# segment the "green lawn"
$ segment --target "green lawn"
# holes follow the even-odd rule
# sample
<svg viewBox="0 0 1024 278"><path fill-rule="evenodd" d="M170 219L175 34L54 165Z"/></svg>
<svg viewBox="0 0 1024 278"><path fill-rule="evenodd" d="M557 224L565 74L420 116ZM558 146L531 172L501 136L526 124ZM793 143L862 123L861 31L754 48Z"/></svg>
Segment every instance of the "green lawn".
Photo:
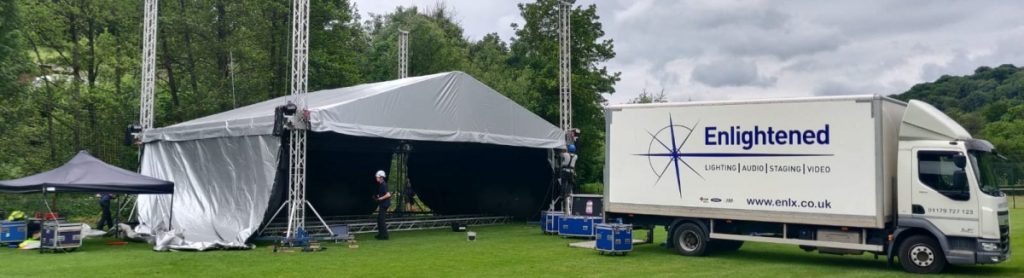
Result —
<svg viewBox="0 0 1024 278"><path fill-rule="evenodd" d="M265 276L373 276L472 276L476 277L515 276L527 277L544 276L689 276L837 276L860 277L901 276L906 274L895 267L887 267L884 258L874 259L872 255L842 256L807 253L794 246L748 243L740 251L696 258L675 255L674 251L655 245L639 245L627 256L603 256L592 250L571 248L566 245L577 240L544 235L534 225L514 224L501 226L471 228L479 233L479 241L467 242L464 234L441 230L392 233L392 241L373 241L370 235L360 235L359 248L351 249L344 245L326 244L328 250L316 253L272 253L270 247L262 246L255 250L238 251L184 252L153 252L148 245L135 243L125 246L107 246L102 239L88 241L84 247L75 252L66 254L40 254L36 251L24 251L0 248L0 277L36 276L73 277L119 276L219 276L242 277ZM999 277L1024 276L1024 229L1019 223L1024 223L1024 208L1011 211L1014 256L1007 262L996 265L948 268L946 274ZM656 236L660 242L666 234L660 229Z"/></svg>

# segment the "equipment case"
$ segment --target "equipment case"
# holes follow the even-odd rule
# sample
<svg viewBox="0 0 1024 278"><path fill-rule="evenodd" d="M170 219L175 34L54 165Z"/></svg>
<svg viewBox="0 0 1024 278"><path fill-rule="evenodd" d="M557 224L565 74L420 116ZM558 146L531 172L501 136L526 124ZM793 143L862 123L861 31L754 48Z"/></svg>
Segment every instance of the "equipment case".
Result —
<svg viewBox="0 0 1024 278"><path fill-rule="evenodd" d="M47 221L43 223L41 238L40 252L45 250L62 251L70 251L76 249L81 246L83 237L82 232L82 223L67 223L59 221Z"/></svg>
<svg viewBox="0 0 1024 278"><path fill-rule="evenodd" d="M0 243L19 243L23 241L27 238L27 226L26 222L22 221L0 221Z"/></svg>
<svg viewBox="0 0 1024 278"><path fill-rule="evenodd" d="M564 215L564 212L560 211L543 211L542 214L541 225L542 231L546 234L558 234L559 230L559 224L561 219Z"/></svg>
<svg viewBox="0 0 1024 278"><path fill-rule="evenodd" d="M561 217L559 221L559 229L558 231L559 235L567 237L586 237L590 238L594 237L594 224L603 223L603 218L599 217L583 216L567 216L569 215Z"/></svg>
<svg viewBox="0 0 1024 278"><path fill-rule="evenodd" d="M628 224L622 224L612 223L610 224L596 224L596 235L597 235L595 248L602 253L617 254L625 254L630 251L632 251L632 225Z"/></svg>

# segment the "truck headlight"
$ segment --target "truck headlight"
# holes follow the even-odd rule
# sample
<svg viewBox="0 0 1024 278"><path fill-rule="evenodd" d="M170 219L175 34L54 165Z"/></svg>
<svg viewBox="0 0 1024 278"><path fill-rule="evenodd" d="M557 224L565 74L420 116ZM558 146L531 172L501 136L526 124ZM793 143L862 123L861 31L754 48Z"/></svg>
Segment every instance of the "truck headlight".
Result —
<svg viewBox="0 0 1024 278"><path fill-rule="evenodd" d="M983 242L982 241L981 246L984 252L985 251L990 252L994 251L998 251L999 249L999 247L997 243L987 242Z"/></svg>

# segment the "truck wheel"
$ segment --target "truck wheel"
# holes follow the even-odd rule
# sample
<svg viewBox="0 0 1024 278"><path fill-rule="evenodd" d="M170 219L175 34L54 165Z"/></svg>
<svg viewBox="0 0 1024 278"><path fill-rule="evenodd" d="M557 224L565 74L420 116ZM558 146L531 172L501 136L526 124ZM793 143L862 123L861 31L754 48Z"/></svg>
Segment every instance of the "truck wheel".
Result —
<svg viewBox="0 0 1024 278"><path fill-rule="evenodd" d="M739 250L743 246L744 241L730 240L714 240L710 243L713 250L718 251L730 252Z"/></svg>
<svg viewBox="0 0 1024 278"><path fill-rule="evenodd" d="M681 255L688 256L704 256L707 248L708 241L707 236L703 230L698 226L692 223L684 223L675 228L673 236L673 246Z"/></svg>
<svg viewBox="0 0 1024 278"><path fill-rule="evenodd" d="M932 274L941 272L947 263L943 252L940 246L935 240L930 237L922 235L915 235L908 238L902 242L899 248L899 258L901 266L905 271L913 273Z"/></svg>

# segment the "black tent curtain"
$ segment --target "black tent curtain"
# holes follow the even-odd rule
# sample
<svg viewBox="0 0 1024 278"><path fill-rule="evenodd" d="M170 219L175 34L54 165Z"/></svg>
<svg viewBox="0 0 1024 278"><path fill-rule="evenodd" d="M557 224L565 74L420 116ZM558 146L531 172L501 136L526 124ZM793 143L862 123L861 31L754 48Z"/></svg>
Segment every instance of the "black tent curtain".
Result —
<svg viewBox="0 0 1024 278"><path fill-rule="evenodd" d="M413 147L408 166L408 176L419 199L435 213L448 215L467 214L483 214L509 216L524 219L537 213L543 206L553 172L548 162L548 149L518 147L473 143L414 141L350 136L334 133L309 133L307 148L307 200L324 216L372 214L377 203L372 199L375 193L374 173L379 169L391 173L391 159L396 147L404 141ZM287 197L287 142L283 142L278 170L267 216L279 208ZM393 206L397 205L398 200L393 200Z"/></svg>

